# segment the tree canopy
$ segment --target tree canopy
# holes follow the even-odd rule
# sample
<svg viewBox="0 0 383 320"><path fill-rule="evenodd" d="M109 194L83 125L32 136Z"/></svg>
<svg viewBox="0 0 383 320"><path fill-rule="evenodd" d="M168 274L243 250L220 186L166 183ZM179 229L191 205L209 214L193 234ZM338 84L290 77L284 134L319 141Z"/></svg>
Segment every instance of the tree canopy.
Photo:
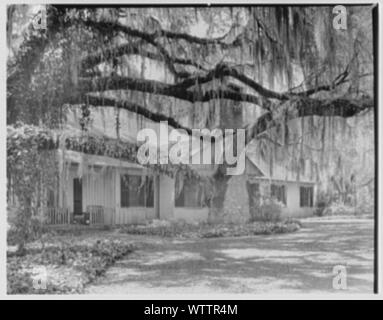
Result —
<svg viewBox="0 0 383 320"><path fill-rule="evenodd" d="M23 33L23 41L15 41L21 25L9 27L9 42L14 54L8 61L8 122L26 117L29 122L43 121L50 124L59 122L61 106L69 102L86 103L88 97L92 97L95 106L103 100L93 94L108 91L130 91L136 93L145 93L146 97L162 102L176 99L182 103L196 104L213 102L222 99L241 102L248 107L254 105L270 113L270 105L280 105L286 101L293 101L298 107L298 116L318 115L351 117L364 109L373 107L372 92L373 55L372 48L372 24L371 7L347 7L347 30L334 30L332 7L250 7L116 8L49 6L47 12L47 28L45 32L34 30L31 24ZM160 114L146 105L138 106L116 100L117 107L134 109L143 116L156 121L161 117L171 118L171 114ZM234 78L245 88L243 93L220 85L220 80L226 77ZM22 16L22 6L9 11L9 21L15 21L16 12ZM173 114L173 124L177 128L177 114ZM156 75L151 69L156 66Z"/></svg>
<svg viewBox="0 0 383 320"><path fill-rule="evenodd" d="M127 110L148 121L167 121L173 128L186 130L189 135L192 128L215 128L221 126L219 108L239 108L241 121L231 122L228 115L224 126L246 129L247 144L257 143L259 149L271 162L287 152L291 168L305 169L305 161L309 160L318 168L329 165L323 155L335 148L334 128L341 126L349 136L359 130L348 120L372 111L374 107L374 65L372 8L368 6L346 6L347 29L336 29L333 25L334 15L332 6L237 6L159 7L115 7L50 5L46 7L47 26L45 30L35 30L30 19L43 7L35 6L9 6L7 26L9 54L7 64L7 123L11 125L21 122L49 129L60 128L65 119L67 105L80 107L85 124L89 106L100 107L107 106ZM115 130L124 125L123 119L116 119ZM333 163L339 163L339 153L333 152ZM78 149L79 144L69 142L65 145ZM365 125L371 129L371 118ZM92 148L85 145L82 151ZM91 137L88 144L94 145Z"/></svg>

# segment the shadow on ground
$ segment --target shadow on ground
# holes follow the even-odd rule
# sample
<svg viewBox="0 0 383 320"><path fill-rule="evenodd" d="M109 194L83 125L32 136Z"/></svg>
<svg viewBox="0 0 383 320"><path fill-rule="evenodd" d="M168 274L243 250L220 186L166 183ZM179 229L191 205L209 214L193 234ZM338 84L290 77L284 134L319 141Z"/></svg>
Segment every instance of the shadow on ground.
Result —
<svg viewBox="0 0 383 320"><path fill-rule="evenodd" d="M290 234L233 238L220 238L204 240L174 240L151 242L110 269L105 277L87 289L87 293L118 294L166 293L293 293L315 292L340 293L333 289L333 268L337 265L345 265L347 272L347 290L341 292L373 293L373 220L330 222L312 221L308 220L300 231Z"/></svg>

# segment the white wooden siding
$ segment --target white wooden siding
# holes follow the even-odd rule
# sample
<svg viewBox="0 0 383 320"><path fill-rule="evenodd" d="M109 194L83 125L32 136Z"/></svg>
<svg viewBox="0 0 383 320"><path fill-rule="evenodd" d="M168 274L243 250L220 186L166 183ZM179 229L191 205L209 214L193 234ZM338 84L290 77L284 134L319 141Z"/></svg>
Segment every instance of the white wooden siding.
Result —
<svg viewBox="0 0 383 320"><path fill-rule="evenodd" d="M65 181L65 196L62 197L65 199L65 206L73 213L73 179L82 177L83 211L86 211L87 206L92 205L99 205L105 207L105 224L133 224L144 223L146 220L155 219L155 207L135 207L121 208L120 189L120 175L127 174L140 175L144 173L144 169L134 168L100 167L93 168L91 167L82 172L78 165L71 164L69 169L67 178ZM154 185L156 195L156 184Z"/></svg>

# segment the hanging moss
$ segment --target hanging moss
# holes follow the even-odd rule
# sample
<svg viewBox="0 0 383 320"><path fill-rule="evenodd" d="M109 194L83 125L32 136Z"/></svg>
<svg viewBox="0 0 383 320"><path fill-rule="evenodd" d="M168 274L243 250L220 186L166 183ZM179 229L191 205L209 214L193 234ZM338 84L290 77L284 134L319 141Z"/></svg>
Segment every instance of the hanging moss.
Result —
<svg viewBox="0 0 383 320"><path fill-rule="evenodd" d="M22 157L30 149L37 153L41 153L50 150L54 150L58 149L60 145L66 149L83 153L83 165L80 166L79 170L87 169L87 164L86 155L96 155L105 156L125 161L136 162L136 158L138 146L116 140L110 140L89 134L85 134L81 136L76 136L72 137L64 136L64 144L60 143L61 136L52 131L33 126L21 125L17 128L10 126L7 127L7 159L11 163L18 163L18 158ZM185 175L185 177L197 180L206 179L201 176L193 169L188 165L182 164L176 165L170 164L147 165L147 167L154 172L168 175L174 177L177 172ZM82 176L84 172L79 172L78 175Z"/></svg>

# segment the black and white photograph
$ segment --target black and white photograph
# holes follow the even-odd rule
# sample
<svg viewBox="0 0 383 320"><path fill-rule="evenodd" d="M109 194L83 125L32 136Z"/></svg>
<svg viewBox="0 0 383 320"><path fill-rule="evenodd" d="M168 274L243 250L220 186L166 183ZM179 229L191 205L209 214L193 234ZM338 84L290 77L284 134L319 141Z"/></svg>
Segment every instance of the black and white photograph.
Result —
<svg viewBox="0 0 383 320"><path fill-rule="evenodd" d="M114 296L129 299L138 295L142 298L228 295L232 297L274 295L287 298L297 295L351 296L378 293L378 174L378 3L340 4L307 2L303 4L239 3L146 3L94 4L90 3L6 4L5 94L6 138L4 193L6 218L6 296ZM145 311L145 316L163 311L153 306ZM237 307L228 305L225 314L235 314Z"/></svg>

